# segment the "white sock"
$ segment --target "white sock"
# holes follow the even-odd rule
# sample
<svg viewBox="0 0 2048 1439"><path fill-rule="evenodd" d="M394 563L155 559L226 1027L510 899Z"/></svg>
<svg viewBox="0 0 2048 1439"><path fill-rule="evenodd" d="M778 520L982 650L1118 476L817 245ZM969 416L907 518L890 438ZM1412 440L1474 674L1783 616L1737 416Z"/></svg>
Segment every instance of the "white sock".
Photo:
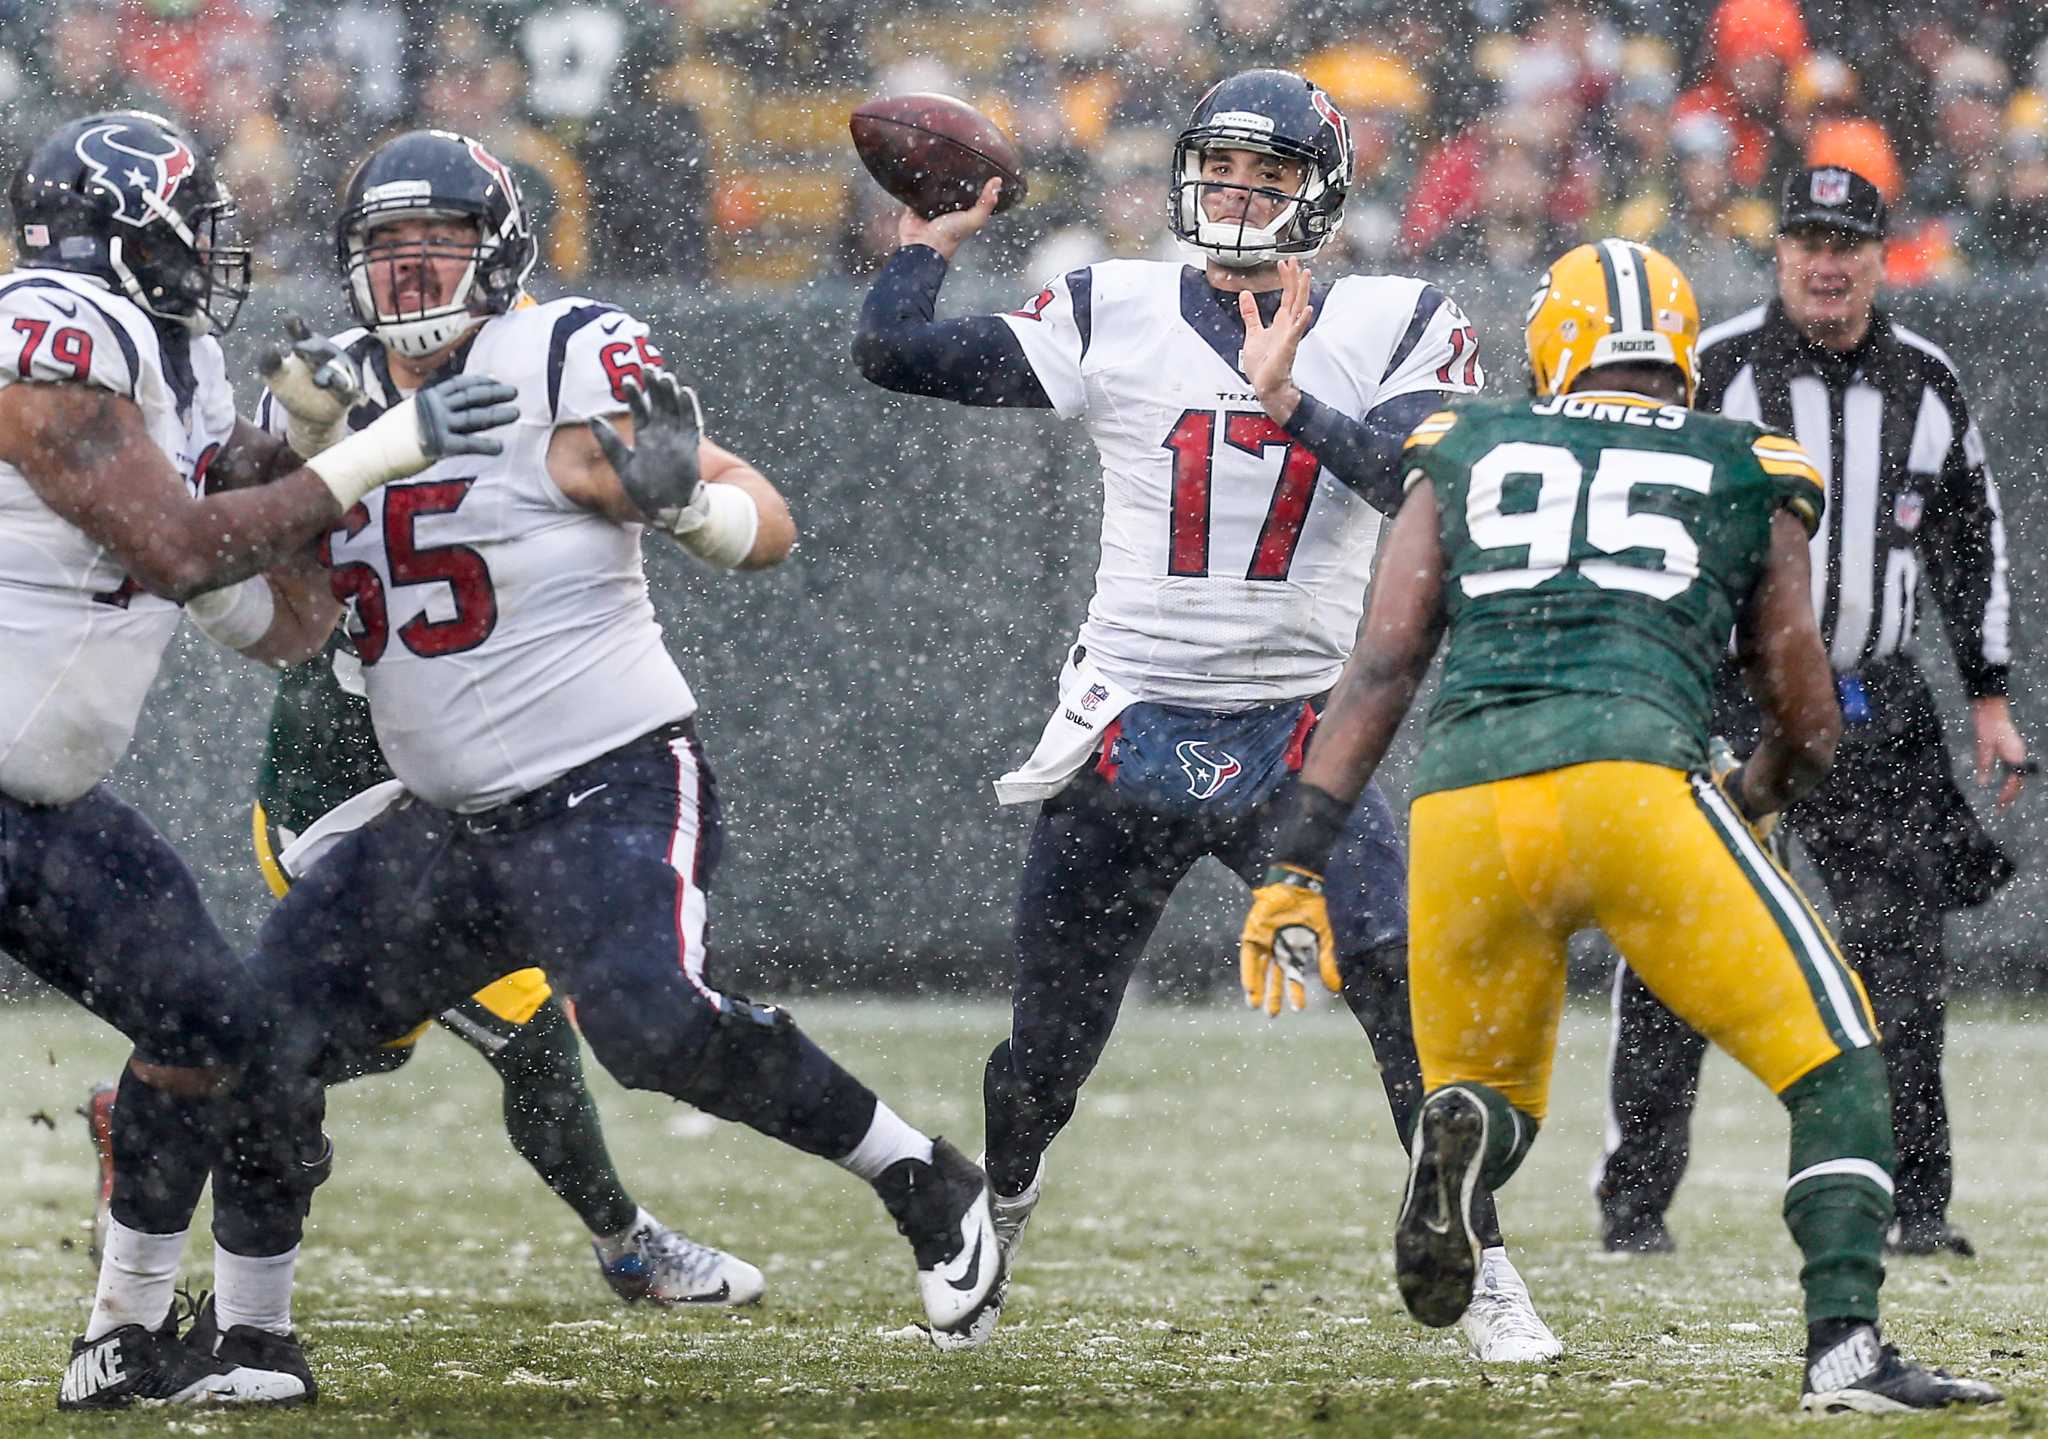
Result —
<svg viewBox="0 0 2048 1439"><path fill-rule="evenodd" d="M221 1333L243 1324L283 1336L292 1333L291 1306L295 1266L301 1248L297 1245L276 1256L252 1257L237 1255L216 1244L214 1277L216 1313Z"/></svg>
<svg viewBox="0 0 2048 1439"><path fill-rule="evenodd" d="M93 1341L123 1326L136 1323L153 1330L163 1322L171 1307L178 1266L187 1239L187 1230L161 1235L142 1233L112 1219L109 1226L92 1314L84 1337Z"/></svg>
<svg viewBox="0 0 2048 1439"><path fill-rule="evenodd" d="M1492 1246L1482 1250L1479 1276L1481 1287L1491 1290L1508 1288L1527 1289L1508 1256L1508 1252L1504 1246Z"/></svg>
<svg viewBox="0 0 2048 1439"><path fill-rule="evenodd" d="M907 1158L929 1162L934 1151L931 1139L905 1122L884 1103L877 1099L875 1112L867 1133L853 1151L835 1162L863 1179L873 1183L890 1165Z"/></svg>
<svg viewBox="0 0 2048 1439"><path fill-rule="evenodd" d="M634 1249L634 1236L644 1228L657 1226L658 1222L645 1208L637 1208L635 1220L626 1228L613 1235L593 1235L600 1252L607 1263L615 1262Z"/></svg>

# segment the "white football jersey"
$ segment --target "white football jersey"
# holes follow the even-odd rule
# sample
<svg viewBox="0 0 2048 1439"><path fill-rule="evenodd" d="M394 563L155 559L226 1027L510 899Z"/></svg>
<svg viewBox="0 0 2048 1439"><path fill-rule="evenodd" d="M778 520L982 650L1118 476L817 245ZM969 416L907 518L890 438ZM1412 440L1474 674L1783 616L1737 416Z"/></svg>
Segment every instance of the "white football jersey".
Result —
<svg viewBox="0 0 2048 1439"><path fill-rule="evenodd" d="M1147 701L1226 711L1312 695L1333 684L1353 644L1382 517L1267 416L1236 364L1242 333L1200 269L1162 261L1115 259L1049 281L1028 306L1005 317L1059 414L1084 417L1100 454L1105 495L1097 582L1079 641L1105 674ZM1355 420L1393 397L1420 391L1474 393L1482 382L1474 331L1455 305L1421 279L1351 275L1316 295L1314 324L1299 346L1293 377L1303 391Z"/></svg>
<svg viewBox="0 0 2048 1439"><path fill-rule="evenodd" d="M19 801L64 804L86 793L116 765L130 743L146 694L182 614L178 604L141 591L103 547L44 503L17 468L0 461L0 738L0 790ZM89 277L58 270L18 269L0 276L0 386L26 382L74 383L104 388L137 404L150 436L195 495L215 454L232 436L236 412L219 344L210 336L189 341L182 356L169 355L151 319L129 300Z"/></svg>
<svg viewBox="0 0 2048 1439"><path fill-rule="evenodd" d="M464 372L490 376L517 388L520 419L495 434L506 446L500 457L452 457L371 493L324 542L335 593L345 604L378 739L394 772L414 795L445 809L474 813L515 798L696 708L692 692L663 644L642 568L640 525L621 525L566 499L546 472L546 450L556 427L627 410L617 385L655 359L644 324L612 306L574 297L518 307L479 326L462 362ZM353 330L335 338L365 363L367 387L382 405L398 400L375 338Z"/></svg>

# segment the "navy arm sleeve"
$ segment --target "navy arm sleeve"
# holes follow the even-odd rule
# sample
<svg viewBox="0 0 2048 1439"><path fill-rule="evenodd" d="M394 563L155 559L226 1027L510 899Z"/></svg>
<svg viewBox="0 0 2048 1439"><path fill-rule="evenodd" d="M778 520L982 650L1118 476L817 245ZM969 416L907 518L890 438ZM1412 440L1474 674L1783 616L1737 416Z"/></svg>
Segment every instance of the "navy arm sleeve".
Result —
<svg viewBox="0 0 2048 1439"><path fill-rule="evenodd" d="M1403 497L1402 451L1406 438L1425 417L1445 407L1449 396L1439 391L1416 391L1394 397L1368 412L1362 420L1354 420L1304 392L1294 414L1285 427L1289 434L1302 441L1337 478L1382 513L1392 516Z"/></svg>
<svg viewBox="0 0 2048 1439"><path fill-rule="evenodd" d="M1053 408L1016 335L1000 318L991 315L935 320L936 301L948 267L946 260L926 245L901 247L887 262L863 304L853 352L863 377L888 390L957 401L967 405Z"/></svg>

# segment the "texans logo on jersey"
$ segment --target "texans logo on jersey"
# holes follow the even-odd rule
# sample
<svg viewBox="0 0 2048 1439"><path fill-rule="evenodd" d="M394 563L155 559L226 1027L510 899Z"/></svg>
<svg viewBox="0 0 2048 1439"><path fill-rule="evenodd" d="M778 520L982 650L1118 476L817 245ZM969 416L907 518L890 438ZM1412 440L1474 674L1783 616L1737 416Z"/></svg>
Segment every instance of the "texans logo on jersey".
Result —
<svg viewBox="0 0 2048 1439"><path fill-rule="evenodd" d="M1175 752L1188 778L1190 795L1199 800L1208 800L1220 792L1228 782L1242 772L1242 765L1236 758L1206 741L1191 740L1179 742Z"/></svg>
<svg viewBox="0 0 2048 1439"><path fill-rule="evenodd" d="M75 142L74 151L90 170L90 184L115 198L114 220L139 228L172 213L169 202L196 166L196 155L183 142L162 132L142 129L117 120L90 128Z"/></svg>

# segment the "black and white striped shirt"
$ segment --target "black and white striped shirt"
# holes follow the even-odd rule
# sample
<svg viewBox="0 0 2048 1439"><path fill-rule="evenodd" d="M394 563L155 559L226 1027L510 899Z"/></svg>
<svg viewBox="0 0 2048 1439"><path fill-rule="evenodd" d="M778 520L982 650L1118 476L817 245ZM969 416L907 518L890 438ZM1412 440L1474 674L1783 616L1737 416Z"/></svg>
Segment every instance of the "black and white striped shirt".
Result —
<svg viewBox="0 0 2048 1439"><path fill-rule="evenodd" d="M2005 694L2011 653L2006 539L1999 498L1954 365L1939 347L1878 311L1864 343L1843 355L1807 343L1775 300L1707 330L1701 335L1699 408L1756 421L1795 436L1829 482L1827 519L1812 541L1814 602L1833 667L1842 674L1913 649L1923 570L1943 611L1964 683L1972 697Z"/></svg>

